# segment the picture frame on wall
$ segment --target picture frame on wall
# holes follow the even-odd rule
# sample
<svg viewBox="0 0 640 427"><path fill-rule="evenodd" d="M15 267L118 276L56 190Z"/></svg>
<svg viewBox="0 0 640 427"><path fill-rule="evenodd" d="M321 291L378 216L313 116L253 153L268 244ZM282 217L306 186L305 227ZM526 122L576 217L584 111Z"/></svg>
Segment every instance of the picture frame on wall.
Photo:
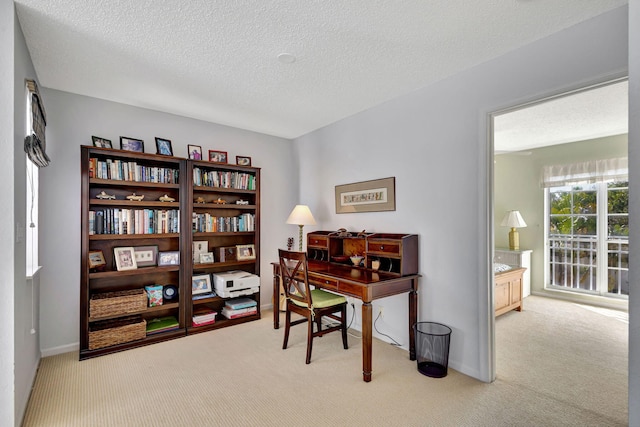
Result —
<svg viewBox="0 0 640 427"><path fill-rule="evenodd" d="M192 295L196 295L210 293L212 292L211 276L208 274L202 274L200 275L196 275L192 276Z"/></svg>
<svg viewBox="0 0 640 427"><path fill-rule="evenodd" d="M112 145L111 140L95 136L92 136L93 146L103 148L112 148Z"/></svg>
<svg viewBox="0 0 640 427"><path fill-rule="evenodd" d="M144 153L144 141L139 139L121 136L120 139L120 149L130 151Z"/></svg>
<svg viewBox="0 0 640 427"><path fill-rule="evenodd" d="M157 150L157 154L162 155L169 156L173 156L172 146L170 140L156 137L155 138Z"/></svg>
<svg viewBox="0 0 640 427"><path fill-rule="evenodd" d="M114 257L117 271L133 270L137 269L137 265L135 257L135 251L133 247L113 247Z"/></svg>
<svg viewBox="0 0 640 427"><path fill-rule="evenodd" d="M201 160L203 159L202 154L202 147L197 145L187 145L188 151L188 158L194 160Z"/></svg>
<svg viewBox="0 0 640 427"><path fill-rule="evenodd" d="M210 162L221 163L227 163L228 154L225 151L209 150L209 160Z"/></svg>
<svg viewBox="0 0 640 427"><path fill-rule="evenodd" d="M236 156L236 164L242 166L251 166L251 157L245 156Z"/></svg>
<svg viewBox="0 0 640 427"><path fill-rule="evenodd" d="M335 195L336 213L355 213L366 212L395 211L395 177L360 182L335 186Z"/></svg>

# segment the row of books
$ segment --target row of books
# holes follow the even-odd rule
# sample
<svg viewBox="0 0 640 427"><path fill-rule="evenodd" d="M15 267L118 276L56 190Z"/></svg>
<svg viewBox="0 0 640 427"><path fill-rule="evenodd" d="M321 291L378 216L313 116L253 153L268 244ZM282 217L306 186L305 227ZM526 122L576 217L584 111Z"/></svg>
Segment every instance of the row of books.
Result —
<svg viewBox="0 0 640 427"><path fill-rule="evenodd" d="M226 301L224 306L221 312L227 319L233 319L257 314L257 302L249 298L244 297L240 298L237 298Z"/></svg>
<svg viewBox="0 0 640 427"><path fill-rule="evenodd" d="M255 215L247 213L234 217L217 217L207 213L199 214L194 211L192 221L193 226L192 228L194 232L250 232L255 231Z"/></svg>
<svg viewBox="0 0 640 427"><path fill-rule="evenodd" d="M256 190L256 180L255 175L243 172L229 171L214 171L202 170L197 167L193 169L193 181L194 185L199 186L240 189L245 190Z"/></svg>
<svg viewBox="0 0 640 427"><path fill-rule="evenodd" d="M216 312L206 307L202 307L195 310L192 319L192 323L194 327L207 325L215 323L215 319L217 314Z"/></svg>
<svg viewBox="0 0 640 427"><path fill-rule="evenodd" d="M92 178L118 180L140 182L175 184L179 183L179 170L171 168L139 165L134 161L124 161L117 159L112 159L100 160L92 157L89 161L89 177Z"/></svg>
<svg viewBox="0 0 640 427"><path fill-rule="evenodd" d="M152 234L179 233L180 215L179 210L175 209L170 210L152 209L136 209L106 208L101 210L93 210L89 211L89 235L100 234Z"/></svg>

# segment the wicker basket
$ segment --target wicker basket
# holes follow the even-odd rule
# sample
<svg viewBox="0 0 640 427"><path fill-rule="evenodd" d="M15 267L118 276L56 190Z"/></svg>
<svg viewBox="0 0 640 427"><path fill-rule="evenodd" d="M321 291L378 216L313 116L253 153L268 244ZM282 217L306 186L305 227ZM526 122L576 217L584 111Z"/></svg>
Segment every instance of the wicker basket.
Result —
<svg viewBox="0 0 640 427"><path fill-rule="evenodd" d="M93 350L118 344L120 344L142 339L146 337L146 322L140 315L135 316L129 316L121 318L99 321L92 324L89 329L89 350Z"/></svg>
<svg viewBox="0 0 640 427"><path fill-rule="evenodd" d="M136 289L132 290L102 293L98 293L91 296L89 307L89 314L91 318L95 318L119 315L143 311L147 309L147 295L144 289Z"/></svg>

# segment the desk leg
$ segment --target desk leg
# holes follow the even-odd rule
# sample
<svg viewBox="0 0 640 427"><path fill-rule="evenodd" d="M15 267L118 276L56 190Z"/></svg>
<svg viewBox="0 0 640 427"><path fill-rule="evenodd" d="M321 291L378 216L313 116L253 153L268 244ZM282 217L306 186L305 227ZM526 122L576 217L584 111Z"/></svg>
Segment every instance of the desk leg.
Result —
<svg viewBox="0 0 640 427"><path fill-rule="evenodd" d="M410 360L416 360L415 335L414 326L417 322L417 304L418 300L417 293L417 278L413 280L413 289L410 291L408 296L409 300L409 341L410 339L409 348Z"/></svg>
<svg viewBox="0 0 640 427"><path fill-rule="evenodd" d="M362 341L363 363L363 380L366 382L370 382L372 378L372 304L369 302L363 302L362 307Z"/></svg>
<svg viewBox="0 0 640 427"><path fill-rule="evenodd" d="M279 296L280 298L279 291L279 275L274 270L273 283L273 319L274 329L279 329L279 319L280 307L279 300L280 302Z"/></svg>

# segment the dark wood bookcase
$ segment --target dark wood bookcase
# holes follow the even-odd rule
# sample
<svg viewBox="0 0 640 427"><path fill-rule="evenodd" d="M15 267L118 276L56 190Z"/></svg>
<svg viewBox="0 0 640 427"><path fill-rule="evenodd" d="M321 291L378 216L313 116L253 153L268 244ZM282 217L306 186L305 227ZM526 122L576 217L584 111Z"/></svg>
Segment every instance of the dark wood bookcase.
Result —
<svg viewBox="0 0 640 427"><path fill-rule="evenodd" d="M193 274L208 274L233 270L242 270L259 275L260 249L259 238L260 170L256 168L189 160L182 158L95 147L83 146L81 150L81 269L80 304L80 360L179 337L192 333L200 332L260 319L259 292L247 296L257 301L258 314L229 320L223 317L220 312L226 301L220 297L192 300L191 286ZM91 318L90 307L92 296L108 292L139 290L148 285L163 285L174 284L178 289L178 298L156 306L143 308L134 312ZM172 315L178 322L178 328L152 334L131 341L90 349L90 333L102 322L127 318L132 315L139 316L147 321ZM118 271L115 265L114 248L156 246L159 252L179 252L179 265L141 267L131 270ZM215 248L250 244L254 246L255 259L239 261L216 262L207 264L193 263L193 241L208 241L210 253ZM206 213L216 217L236 218L244 214L251 216L251 231L240 231L236 228L220 231L195 231L193 216ZM229 176L251 176L252 188L248 189L209 185L194 185L197 170ZM156 214L156 224L134 229L123 229L123 222L116 218L123 210L151 212L173 211L161 225L160 214ZM214 324L197 327L192 327L192 315L196 307L208 307L218 313ZM89 253L100 250L107 264L98 270L89 268ZM133 194L145 197L141 200L130 200L125 197ZM103 229L96 230L97 217L104 225ZM102 192L115 198L100 198ZM165 195L174 201L160 201ZM205 199L205 203L195 202L199 198ZM241 199L244 204L235 204Z"/></svg>

